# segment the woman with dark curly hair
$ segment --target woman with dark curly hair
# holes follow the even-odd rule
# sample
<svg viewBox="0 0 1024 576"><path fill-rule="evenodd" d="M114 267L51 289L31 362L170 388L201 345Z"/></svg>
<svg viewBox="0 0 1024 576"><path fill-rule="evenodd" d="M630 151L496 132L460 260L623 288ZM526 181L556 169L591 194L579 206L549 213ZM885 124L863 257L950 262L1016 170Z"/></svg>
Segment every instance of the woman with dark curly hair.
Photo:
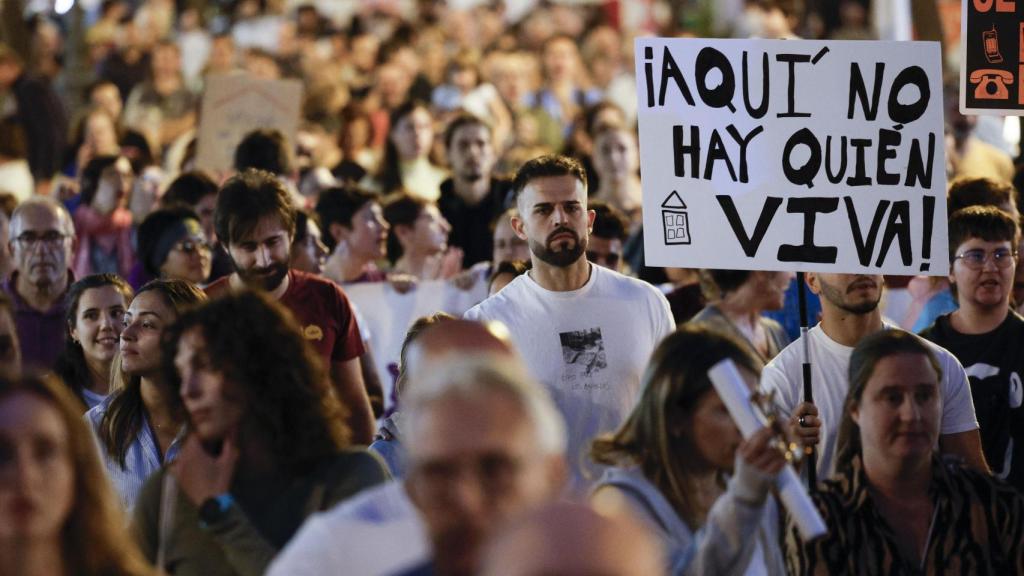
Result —
<svg viewBox="0 0 1024 576"><path fill-rule="evenodd" d="M180 395L191 431L173 464L152 477L143 488L134 515L144 552L152 561L161 556L174 560L175 575L261 574L310 513L324 510L361 490L388 479L382 463L362 449L351 448L344 409L332 393L326 372L292 316L266 295L246 290L221 297L182 316L166 341L163 356L168 379L180 379ZM168 494L168 470L179 490ZM173 517L162 514L173 505Z"/></svg>
<svg viewBox="0 0 1024 576"><path fill-rule="evenodd" d="M80 404L56 377L31 375L12 379L0 377L0 531L0 574L72 574L84 576L139 576L153 574L128 535L123 517L96 453L95 445L81 416Z"/></svg>

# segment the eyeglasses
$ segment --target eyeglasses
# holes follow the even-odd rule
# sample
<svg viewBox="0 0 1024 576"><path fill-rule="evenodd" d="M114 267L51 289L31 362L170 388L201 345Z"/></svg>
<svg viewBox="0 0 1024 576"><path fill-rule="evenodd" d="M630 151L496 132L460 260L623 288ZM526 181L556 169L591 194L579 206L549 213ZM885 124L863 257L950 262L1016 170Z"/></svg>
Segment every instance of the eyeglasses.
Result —
<svg viewBox="0 0 1024 576"><path fill-rule="evenodd" d="M16 237L15 241L21 244L25 248L29 248L34 247L40 244L48 248L56 248L69 236L56 231L49 231L41 234L30 232L25 232Z"/></svg>
<svg viewBox="0 0 1024 576"><path fill-rule="evenodd" d="M1004 269L1009 268L1016 258L1017 253L1005 248L999 248L990 253L980 249L969 250L955 256L954 260L958 259L962 260L965 266L972 270L981 270L989 260L990 256L997 268Z"/></svg>
<svg viewBox="0 0 1024 576"><path fill-rule="evenodd" d="M184 240L174 247L177 249L186 254L191 254L200 251L200 250L208 252L212 249L209 243L203 240Z"/></svg>

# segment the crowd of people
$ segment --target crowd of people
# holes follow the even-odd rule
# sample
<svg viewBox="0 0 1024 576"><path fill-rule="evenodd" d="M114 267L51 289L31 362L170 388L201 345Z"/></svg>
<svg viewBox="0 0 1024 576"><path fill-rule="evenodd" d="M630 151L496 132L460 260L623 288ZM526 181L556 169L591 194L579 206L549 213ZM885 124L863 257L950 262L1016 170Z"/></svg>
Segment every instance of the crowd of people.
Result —
<svg viewBox="0 0 1024 576"><path fill-rule="evenodd" d="M658 268L645 265L632 39L636 34L693 35L699 2L681 2L638 19L623 3L539 3L519 15L503 2L342 2L105 0L31 17L0 36L0 324L0 575L309 575L324 574L536 576L540 574L1024 574L1024 331L1019 198L1009 144L947 106L949 278L806 273L813 326L800 333L792 272ZM298 131L255 128L236 143L229 170L200 170L200 103L211 80L234 76L299 80L304 92ZM368 285L407 295L431 286L480 296L455 315L438 310L406 326L394 373L379 370L368 320L385 311L359 306L347 294ZM731 34L764 37L870 38L861 1L844 0L834 22L789 0L741 1ZM743 437L707 374L712 366L730 360L770 415L767 427ZM785 466L796 466L828 530L824 537L806 540L778 496L775 479ZM887 292L909 302L894 319L884 314Z"/></svg>

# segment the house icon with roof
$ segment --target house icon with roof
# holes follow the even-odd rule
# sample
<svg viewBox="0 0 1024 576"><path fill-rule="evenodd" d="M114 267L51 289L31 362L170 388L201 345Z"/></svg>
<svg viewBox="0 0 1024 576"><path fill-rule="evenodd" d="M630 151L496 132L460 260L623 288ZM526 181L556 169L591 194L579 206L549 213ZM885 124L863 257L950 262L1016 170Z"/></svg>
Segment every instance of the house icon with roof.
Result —
<svg viewBox="0 0 1024 576"><path fill-rule="evenodd" d="M665 245L686 245L691 244L691 240L688 219L687 207L676 191L672 192L661 205Z"/></svg>

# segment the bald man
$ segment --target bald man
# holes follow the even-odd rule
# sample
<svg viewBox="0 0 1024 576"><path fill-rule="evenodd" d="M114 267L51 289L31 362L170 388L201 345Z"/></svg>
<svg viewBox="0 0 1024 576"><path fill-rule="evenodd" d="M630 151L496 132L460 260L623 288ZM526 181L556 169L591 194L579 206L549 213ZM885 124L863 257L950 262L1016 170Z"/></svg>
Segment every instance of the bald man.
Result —
<svg viewBox="0 0 1024 576"><path fill-rule="evenodd" d="M557 574L561 576L659 576L665 574L660 545L647 528L631 517L626 509L601 513L585 505L565 503L553 503L535 511L501 531L487 548L480 576L545 576Z"/></svg>
<svg viewBox="0 0 1024 576"><path fill-rule="evenodd" d="M311 517L270 566L268 576L305 576L339 574L392 574L427 561L430 552L429 539L420 516L410 500L402 482L393 481L365 491L327 512ZM445 313L419 318L408 331L400 356L400 372L396 384L400 402L422 377L457 358L485 355L498 359L518 359L501 325L455 319ZM372 448L399 470L404 457L401 439L401 413L396 413L385 424L393 437L385 442L375 442Z"/></svg>

